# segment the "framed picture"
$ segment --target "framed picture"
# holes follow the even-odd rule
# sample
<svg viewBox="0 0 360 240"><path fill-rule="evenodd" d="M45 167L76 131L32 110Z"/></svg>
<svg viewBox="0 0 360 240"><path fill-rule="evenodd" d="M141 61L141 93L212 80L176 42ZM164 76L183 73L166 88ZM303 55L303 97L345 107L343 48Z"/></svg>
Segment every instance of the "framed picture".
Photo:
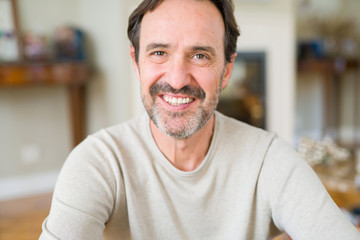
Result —
<svg viewBox="0 0 360 240"><path fill-rule="evenodd" d="M0 61L18 61L21 57L21 42L19 38L20 34L19 33L19 27L17 9L17 4L16 0L0 0Z"/></svg>
<svg viewBox="0 0 360 240"><path fill-rule="evenodd" d="M266 99L265 58L265 52L238 52L235 62L231 79L227 87L222 91L217 110L229 116L254 126L265 129L266 127L266 110L265 103Z"/></svg>

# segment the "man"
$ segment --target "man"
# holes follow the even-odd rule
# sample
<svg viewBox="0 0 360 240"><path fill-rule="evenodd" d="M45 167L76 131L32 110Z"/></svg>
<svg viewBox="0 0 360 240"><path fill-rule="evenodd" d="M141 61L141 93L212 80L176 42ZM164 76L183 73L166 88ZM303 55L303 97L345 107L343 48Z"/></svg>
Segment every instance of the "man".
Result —
<svg viewBox="0 0 360 240"><path fill-rule="evenodd" d="M292 149L274 135L226 117L214 111L222 88L228 84L236 55L236 40L239 34L234 18L231 0L162 0L144 0L130 17L128 33L132 44L130 52L141 87L141 95L147 114L125 123L103 130L89 137L72 152L64 165L54 192L52 207L48 218L44 221L41 239L196 239L266 239L284 230L294 239L360 239L359 233L345 218L333 202L313 172Z"/></svg>

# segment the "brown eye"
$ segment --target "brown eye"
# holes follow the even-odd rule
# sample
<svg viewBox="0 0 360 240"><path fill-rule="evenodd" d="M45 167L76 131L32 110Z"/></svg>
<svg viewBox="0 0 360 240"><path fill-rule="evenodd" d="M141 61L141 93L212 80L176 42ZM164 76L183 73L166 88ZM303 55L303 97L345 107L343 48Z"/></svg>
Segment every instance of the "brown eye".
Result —
<svg viewBox="0 0 360 240"><path fill-rule="evenodd" d="M166 51L156 50L157 51L150 52L148 56L151 62L152 61L154 63L163 63L167 61L169 57L168 53Z"/></svg>
<svg viewBox="0 0 360 240"><path fill-rule="evenodd" d="M153 52L153 55L156 56L164 56L165 54L165 52L163 51L157 51Z"/></svg>
<svg viewBox="0 0 360 240"><path fill-rule="evenodd" d="M196 54L195 53L194 58L202 60L200 59L206 59L207 57L203 54Z"/></svg>

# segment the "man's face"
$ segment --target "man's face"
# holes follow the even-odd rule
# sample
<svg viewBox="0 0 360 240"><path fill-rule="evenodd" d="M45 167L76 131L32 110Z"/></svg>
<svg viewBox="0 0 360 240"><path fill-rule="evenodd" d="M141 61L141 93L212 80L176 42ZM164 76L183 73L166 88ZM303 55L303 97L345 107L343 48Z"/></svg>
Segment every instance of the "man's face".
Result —
<svg viewBox="0 0 360 240"><path fill-rule="evenodd" d="M181 0L165 0L152 12L148 12L143 18L141 25L138 63L135 62L135 55L133 47L131 54L141 86L142 101L152 121L163 133L179 139L188 137L203 127L212 116L217 104L221 88L226 86L231 75L232 63L225 64L224 47L224 24L221 14L211 2L207 1Z"/></svg>

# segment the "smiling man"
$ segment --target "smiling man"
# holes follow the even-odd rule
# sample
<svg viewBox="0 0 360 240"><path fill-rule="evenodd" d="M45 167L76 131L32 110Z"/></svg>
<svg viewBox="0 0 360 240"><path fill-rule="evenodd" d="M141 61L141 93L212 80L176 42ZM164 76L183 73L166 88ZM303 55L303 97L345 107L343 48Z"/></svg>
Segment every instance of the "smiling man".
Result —
<svg viewBox="0 0 360 240"><path fill-rule="evenodd" d="M147 113L128 122L104 129L90 136L74 149L68 158L61 172L55 190L50 214L43 224L43 232L39 239L175 239L212 239L216 240L247 239L268 239L284 230L294 239L360 239L359 233L345 218L331 199L310 167L301 159L295 151L275 135L226 117L215 111L221 90L228 85L236 55L236 43L239 32L233 14L232 0L144 0L129 18L128 36L131 42L130 54L141 86L141 96Z"/></svg>
<svg viewBox="0 0 360 240"><path fill-rule="evenodd" d="M139 37L131 48L131 54L138 78L141 84L141 91L143 103L151 120L150 127L155 140L159 148L174 166L182 170L194 170L203 160L210 143L214 126L214 111L218 102L220 91L228 84L236 54L234 49L226 62L224 41L225 37L225 28L221 13L211 1L164 1L153 11L146 13L142 19ZM231 19L234 33L232 37L235 42L238 34L235 21Z"/></svg>

